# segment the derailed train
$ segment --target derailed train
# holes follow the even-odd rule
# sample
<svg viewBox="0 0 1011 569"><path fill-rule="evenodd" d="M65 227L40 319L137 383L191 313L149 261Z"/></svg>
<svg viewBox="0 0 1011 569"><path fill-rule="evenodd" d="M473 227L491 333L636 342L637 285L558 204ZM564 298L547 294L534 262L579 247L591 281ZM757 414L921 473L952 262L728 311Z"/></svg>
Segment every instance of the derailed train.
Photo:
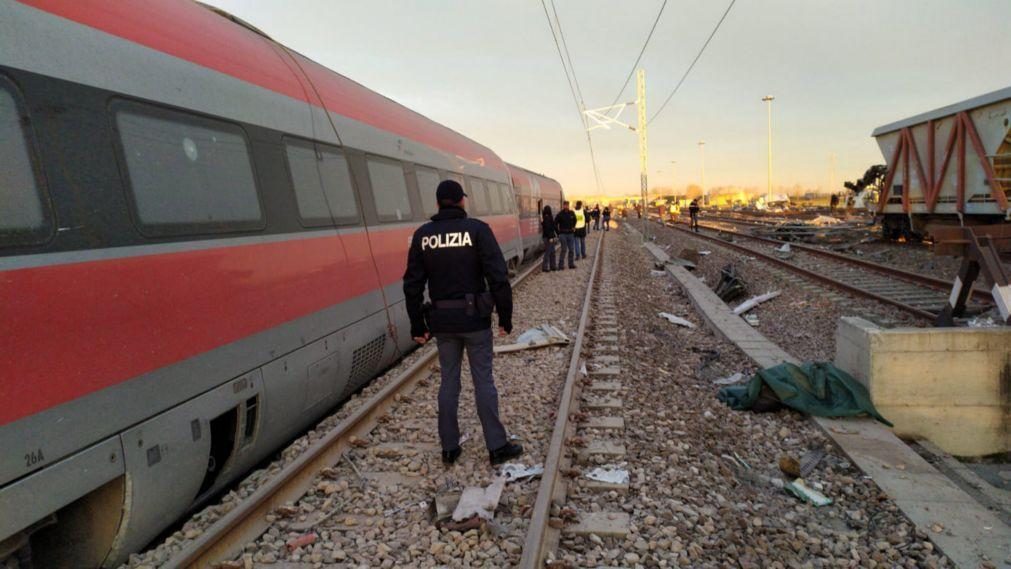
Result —
<svg viewBox="0 0 1011 569"><path fill-rule="evenodd" d="M873 133L887 162L887 173L876 212L881 216L885 235L890 238L909 237L917 238L931 233L930 226L943 227L947 225L974 226L979 232L993 235L1003 249L1011 251L1011 232L1008 223L1011 219L1011 86L964 101L879 127Z"/></svg>
<svg viewBox="0 0 1011 569"><path fill-rule="evenodd" d="M515 266L538 249L540 206L560 206L563 190L556 181L502 161L493 151L305 58L234 17L189 0L134 2L25 0L0 3L0 449L0 558L30 555L35 566L110 566L121 562L178 518L290 440L413 347L400 283L411 233L435 211L434 189L440 179L453 178L465 185L472 213L490 223L508 261Z"/></svg>

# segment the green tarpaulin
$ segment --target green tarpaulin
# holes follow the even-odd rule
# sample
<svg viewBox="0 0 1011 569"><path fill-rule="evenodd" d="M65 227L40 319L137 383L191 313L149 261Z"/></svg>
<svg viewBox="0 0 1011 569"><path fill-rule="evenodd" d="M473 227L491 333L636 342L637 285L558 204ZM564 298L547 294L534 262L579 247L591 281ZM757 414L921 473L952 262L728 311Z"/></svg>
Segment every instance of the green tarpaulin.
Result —
<svg viewBox="0 0 1011 569"><path fill-rule="evenodd" d="M759 371L747 384L724 387L719 391L718 398L735 410L745 410L763 406L760 401L764 385L784 404L799 411L818 416L831 417L845 417L866 414L887 425L893 426L876 411L864 386L847 373L829 363L815 362L799 366L789 363L785 363Z"/></svg>

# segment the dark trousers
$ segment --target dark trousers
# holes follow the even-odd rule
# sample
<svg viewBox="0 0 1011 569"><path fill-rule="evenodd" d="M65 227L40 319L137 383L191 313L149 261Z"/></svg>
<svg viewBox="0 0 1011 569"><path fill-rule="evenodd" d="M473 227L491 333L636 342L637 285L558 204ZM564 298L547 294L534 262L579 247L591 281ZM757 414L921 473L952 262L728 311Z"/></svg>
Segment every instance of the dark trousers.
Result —
<svg viewBox="0 0 1011 569"><path fill-rule="evenodd" d="M438 397L439 412L438 427L442 449L448 451L459 447L460 433L458 419L458 409L461 386L461 372L463 353L466 349L475 391L476 406L487 448L492 451L507 445L507 436L498 414L498 396L493 377L493 338L491 328L481 331L462 333L436 333L441 374L441 382Z"/></svg>
<svg viewBox="0 0 1011 569"><path fill-rule="evenodd" d="M696 232L698 232L698 212L690 212L690 229L692 229Z"/></svg>
<svg viewBox="0 0 1011 569"><path fill-rule="evenodd" d="M575 239L572 233L559 233L560 248L558 262L559 268L564 268L566 264L566 254L567 256L568 268L575 268L574 258Z"/></svg>
<svg viewBox="0 0 1011 569"><path fill-rule="evenodd" d="M555 244L553 238L544 238L543 241L545 251L544 252L542 264L542 271L552 270L556 270L556 261Z"/></svg>
<svg viewBox="0 0 1011 569"><path fill-rule="evenodd" d="M577 259L578 258L586 259L586 234L575 234L575 245Z"/></svg>
<svg viewBox="0 0 1011 569"><path fill-rule="evenodd" d="M608 216L603 219L604 231L609 231L609 227L610 219Z"/></svg>
<svg viewBox="0 0 1011 569"><path fill-rule="evenodd" d="M598 217L594 217L594 224L593 229L595 230L599 230L600 228L600 218Z"/></svg>

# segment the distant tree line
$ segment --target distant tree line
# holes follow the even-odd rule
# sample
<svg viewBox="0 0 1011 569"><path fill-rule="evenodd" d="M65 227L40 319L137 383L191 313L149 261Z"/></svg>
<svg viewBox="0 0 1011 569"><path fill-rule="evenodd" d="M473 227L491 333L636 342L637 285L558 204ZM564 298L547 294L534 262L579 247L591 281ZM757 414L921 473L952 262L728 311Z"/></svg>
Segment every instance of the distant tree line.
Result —
<svg viewBox="0 0 1011 569"><path fill-rule="evenodd" d="M871 165L859 180L845 182L844 186L854 192L854 194L858 194L868 188L881 189L887 174L887 168L885 164Z"/></svg>

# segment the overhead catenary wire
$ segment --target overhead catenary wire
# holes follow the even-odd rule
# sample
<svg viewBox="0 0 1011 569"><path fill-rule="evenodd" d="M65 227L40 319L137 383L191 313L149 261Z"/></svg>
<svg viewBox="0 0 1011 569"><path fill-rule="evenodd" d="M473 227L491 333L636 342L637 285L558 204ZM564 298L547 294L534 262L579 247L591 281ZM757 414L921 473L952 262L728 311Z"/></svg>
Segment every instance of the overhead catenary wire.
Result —
<svg viewBox="0 0 1011 569"><path fill-rule="evenodd" d="M563 49L564 35L552 0L552 10L555 14L555 19L553 23L545 0L540 0L550 29L562 67L566 77L587 142L598 195L602 192L599 174L592 141L588 128L587 120L584 113L585 107L581 94L577 87L578 82L575 76L575 70L571 63L571 56L566 59L568 52L567 44ZM555 28L557 24L558 30L557 34ZM562 39L560 44L559 35Z"/></svg>
<svg viewBox="0 0 1011 569"><path fill-rule="evenodd" d="M658 12L647 37L620 90L612 102L610 106L616 105L623 94L635 72L648 45L656 29L665 8L669 0L664 0Z"/></svg>
<svg viewBox="0 0 1011 569"><path fill-rule="evenodd" d="M683 84L694 67L700 59L709 44L717 32L735 4L736 0L731 0L727 8L698 52L692 62L686 70L674 88L650 119L646 122L650 125L661 113Z"/></svg>

